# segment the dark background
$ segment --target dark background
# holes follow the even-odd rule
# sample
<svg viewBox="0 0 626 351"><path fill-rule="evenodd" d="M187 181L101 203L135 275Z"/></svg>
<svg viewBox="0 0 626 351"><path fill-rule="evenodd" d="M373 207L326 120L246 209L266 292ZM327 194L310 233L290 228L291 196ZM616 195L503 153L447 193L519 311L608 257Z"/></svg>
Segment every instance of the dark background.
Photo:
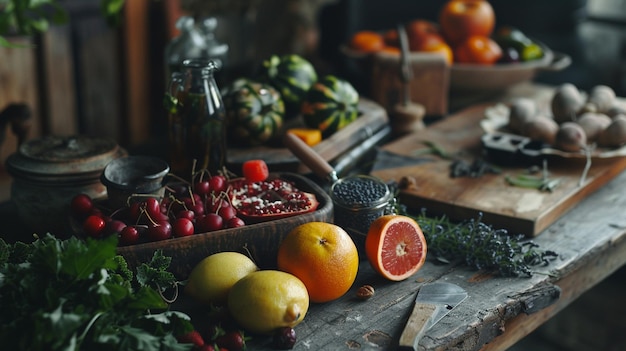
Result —
<svg viewBox="0 0 626 351"><path fill-rule="evenodd" d="M598 84L605 84L614 88L620 97L626 95L626 10L624 1L598 0L528 0L524 1L490 0L496 14L496 27L504 25L515 26L534 38L542 42L554 51L568 54L572 59L572 65L559 72L540 73L536 80L547 84L573 83L581 89L586 90ZM418 18L436 20L445 0L428 1L380 0L342 0L325 6L320 9L318 20L320 31L320 56L327 62L332 62L333 68L360 84L366 84L365 79L340 52L337 48L348 40L353 33L359 30L383 30L395 27L399 23L405 22Z"/></svg>

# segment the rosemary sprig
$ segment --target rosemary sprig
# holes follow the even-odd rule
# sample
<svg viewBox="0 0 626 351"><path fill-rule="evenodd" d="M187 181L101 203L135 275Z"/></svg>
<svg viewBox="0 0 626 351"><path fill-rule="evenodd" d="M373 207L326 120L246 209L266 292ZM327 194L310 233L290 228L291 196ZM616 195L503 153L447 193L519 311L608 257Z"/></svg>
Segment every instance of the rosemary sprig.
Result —
<svg viewBox="0 0 626 351"><path fill-rule="evenodd" d="M429 254L434 256L443 261L450 261L463 260L466 265L481 270L494 271L503 276L532 276L533 272L531 266L546 265L558 256L556 252L548 250L539 250L537 244L530 240L525 240L524 235L510 235L506 229L496 229L482 221L482 213L477 218L455 223L445 216L437 217L427 217L424 210L418 215L413 217L418 223L422 229L426 238Z"/></svg>

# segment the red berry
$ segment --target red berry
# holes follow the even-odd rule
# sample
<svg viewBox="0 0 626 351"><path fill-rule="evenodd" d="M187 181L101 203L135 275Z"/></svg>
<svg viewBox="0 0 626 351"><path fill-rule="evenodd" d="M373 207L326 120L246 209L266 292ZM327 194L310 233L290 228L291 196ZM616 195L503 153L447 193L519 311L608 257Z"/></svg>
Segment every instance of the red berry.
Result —
<svg viewBox="0 0 626 351"><path fill-rule="evenodd" d="M159 201L155 198L148 198L145 202L145 209L150 219L155 222L168 220L167 215L162 212L161 207Z"/></svg>
<svg viewBox="0 0 626 351"><path fill-rule="evenodd" d="M195 219L195 212L194 212L190 210L182 210L177 213L176 218L186 218L192 221Z"/></svg>
<svg viewBox="0 0 626 351"><path fill-rule="evenodd" d="M179 343L192 344L195 346L200 347L206 344L203 338L199 332L195 330L194 330L179 336L178 335L177 339Z"/></svg>
<svg viewBox="0 0 626 351"><path fill-rule="evenodd" d="M217 213L221 210L219 209L230 206L230 203L225 199L221 196L218 197L209 199L208 198L206 204L207 208L210 213Z"/></svg>
<svg viewBox="0 0 626 351"><path fill-rule="evenodd" d="M209 213L197 219L196 225L198 226L198 232L207 232L219 230L223 228L223 219L218 214L214 213Z"/></svg>
<svg viewBox="0 0 626 351"><path fill-rule="evenodd" d="M296 342L296 334L294 329L290 327L281 327L283 328L278 328L275 332L273 336L273 346L278 349L292 349Z"/></svg>
<svg viewBox="0 0 626 351"><path fill-rule="evenodd" d="M244 178L252 182L264 181L268 178L269 174L268 166L264 160L258 159L253 160L249 160L244 162L242 166L242 171Z"/></svg>
<svg viewBox="0 0 626 351"><path fill-rule="evenodd" d="M172 232L175 237L180 237L189 236L193 234L194 234L194 226L192 221L186 218L180 218L176 219L172 226Z"/></svg>
<svg viewBox="0 0 626 351"><path fill-rule="evenodd" d="M116 235L120 233L127 225L122 221L113 219L108 221L105 220L106 224L103 233L104 236L112 235L114 234Z"/></svg>
<svg viewBox="0 0 626 351"><path fill-rule="evenodd" d="M202 201L197 201L191 208L195 215L195 217L198 217L202 215L206 212L205 209L204 205Z"/></svg>
<svg viewBox="0 0 626 351"><path fill-rule="evenodd" d="M242 331L230 331L223 335L217 337L215 341L217 346L222 350L222 349L226 348L230 350L237 351L244 350L246 346L246 339Z"/></svg>
<svg viewBox="0 0 626 351"><path fill-rule="evenodd" d="M216 175L214 176L213 176L209 179L210 187L213 193L215 194L219 194L225 191L227 182L225 177L221 175Z"/></svg>
<svg viewBox="0 0 626 351"><path fill-rule="evenodd" d="M168 239L172 236L172 225L168 222L160 222L155 225L148 226L147 233L148 238L152 241L158 241Z"/></svg>
<svg viewBox="0 0 626 351"><path fill-rule="evenodd" d="M91 237L96 238L100 238L102 235L106 224L103 218L99 216L93 215L89 215L83 223L83 229L86 234Z"/></svg>
<svg viewBox="0 0 626 351"><path fill-rule="evenodd" d="M233 228L245 226L245 222L241 218L237 217L232 217L226 221L226 223L225 227L228 228Z"/></svg>
<svg viewBox="0 0 626 351"><path fill-rule="evenodd" d="M86 218L92 211L94 207L92 200L88 195L84 194L78 194L72 198L70 205L70 209L72 214L78 218Z"/></svg>
<svg viewBox="0 0 626 351"><path fill-rule="evenodd" d="M196 194L203 195L207 195L211 192L210 182L206 180L205 180L195 183L194 187L194 191Z"/></svg>
<svg viewBox="0 0 626 351"><path fill-rule="evenodd" d="M221 207L218 211L218 214L226 221L236 216L237 215L237 211L234 207L229 204L226 206Z"/></svg>
<svg viewBox="0 0 626 351"><path fill-rule="evenodd" d="M122 245L132 245L138 242L140 237L139 232L136 227L132 226L126 226L119 234L119 243Z"/></svg>

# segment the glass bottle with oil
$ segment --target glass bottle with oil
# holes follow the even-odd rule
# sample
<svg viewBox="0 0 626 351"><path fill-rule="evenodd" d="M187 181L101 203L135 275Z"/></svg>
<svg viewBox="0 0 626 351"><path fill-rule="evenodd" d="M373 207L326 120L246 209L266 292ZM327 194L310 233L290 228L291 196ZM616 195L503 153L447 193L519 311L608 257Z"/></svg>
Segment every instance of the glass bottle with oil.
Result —
<svg viewBox="0 0 626 351"><path fill-rule="evenodd" d="M215 80L214 75L218 67L216 61L209 59L189 59L182 62L180 70L172 73L168 89L165 95L165 101L168 112L168 138L169 162L173 173L184 178L188 178L195 172L207 170L213 175L223 171L226 163L226 115L221 95Z"/></svg>

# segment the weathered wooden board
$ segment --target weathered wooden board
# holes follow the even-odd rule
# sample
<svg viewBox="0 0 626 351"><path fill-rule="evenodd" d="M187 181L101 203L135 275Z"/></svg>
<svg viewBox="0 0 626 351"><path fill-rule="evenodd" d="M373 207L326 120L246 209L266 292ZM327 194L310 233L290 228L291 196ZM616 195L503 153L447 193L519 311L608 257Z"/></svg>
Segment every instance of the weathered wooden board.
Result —
<svg viewBox="0 0 626 351"><path fill-rule="evenodd" d="M548 160L548 169L552 178L561 180L559 185L551 192L512 186L507 183L505 176L509 175L514 177L527 171L528 165L503 166L501 174L486 174L476 178L466 177L451 177L449 173L452 160L430 155L430 162L373 171L373 175L389 180L399 180L404 177L412 177L415 181L415 185L401 191L400 198L409 207L415 209L426 208L430 214L443 214L455 219L475 218L482 213L485 221L512 232L535 236L591 193L595 191L617 175L626 167L626 158L614 158L605 160L593 159L591 167L584 181L580 183L586 159L567 159L555 157ZM416 155L428 147L425 143L430 142L440 146L455 158L468 162L485 157L480 138L484 134L478 122L484 118L484 110L492 104L472 106L446 118L424 130L403 137L384 146L384 150L406 156ZM551 89L540 93L543 99L550 95Z"/></svg>
<svg viewBox="0 0 626 351"><path fill-rule="evenodd" d="M359 102L359 109L360 115L356 120L313 147L326 161L331 162L344 153L359 145L379 131L388 125L388 116L385 109L378 104L366 98L361 98ZM264 146L244 148L229 148L228 155L228 161L230 169L237 170L244 161L257 158L262 158L267 162L269 167L274 171L305 173L309 172L308 168L304 167L293 153L281 144L274 146ZM293 124L299 121L292 121Z"/></svg>

